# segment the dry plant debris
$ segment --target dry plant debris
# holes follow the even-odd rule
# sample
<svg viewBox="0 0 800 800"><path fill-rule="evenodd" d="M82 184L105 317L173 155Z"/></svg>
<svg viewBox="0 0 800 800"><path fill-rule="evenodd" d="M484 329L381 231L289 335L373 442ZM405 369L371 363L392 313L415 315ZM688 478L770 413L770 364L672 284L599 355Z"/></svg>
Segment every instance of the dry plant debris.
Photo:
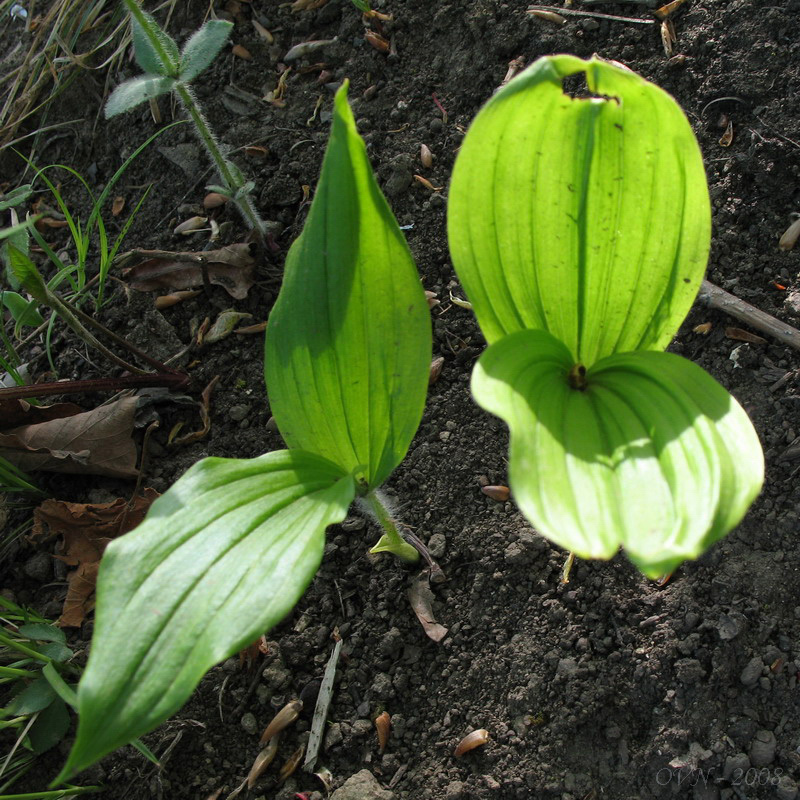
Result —
<svg viewBox="0 0 800 800"><path fill-rule="evenodd" d="M414 578L408 591L408 595L410 603L427 636L435 642L439 642L448 634L448 629L437 622L431 606L435 598L430 587L428 570L424 570Z"/></svg>
<svg viewBox="0 0 800 800"><path fill-rule="evenodd" d="M130 282L131 287L139 291L152 291L161 289L176 290L190 289L204 285L203 272L206 268L210 284L222 286L234 299L244 299L253 284L253 273L255 264L250 245L245 243L237 243L215 250L200 252L174 252L154 250L133 250L120 256L117 261L123 268L123 274Z"/></svg>
<svg viewBox="0 0 800 800"><path fill-rule="evenodd" d="M24 471L40 471L101 475L122 478L136 477L136 449L132 436L137 402L135 398L122 398L116 402L84 412L69 403L50 407L50 413L63 415L46 418L48 409L36 409L29 405L31 422L21 424L18 412L4 417L4 428L0 436L0 455Z"/></svg>
<svg viewBox="0 0 800 800"><path fill-rule="evenodd" d="M159 495L154 489L146 488L144 494L134 498L130 503L126 499L119 498L111 502L94 504L74 503L51 499L45 500L34 512L34 525L30 539L40 542L56 536L63 536L63 555L55 556L74 569L67 575L68 589L61 616L56 624L65 627L79 627L94 605L94 591L101 557L108 543L114 538L128 532L140 524L152 503Z"/></svg>

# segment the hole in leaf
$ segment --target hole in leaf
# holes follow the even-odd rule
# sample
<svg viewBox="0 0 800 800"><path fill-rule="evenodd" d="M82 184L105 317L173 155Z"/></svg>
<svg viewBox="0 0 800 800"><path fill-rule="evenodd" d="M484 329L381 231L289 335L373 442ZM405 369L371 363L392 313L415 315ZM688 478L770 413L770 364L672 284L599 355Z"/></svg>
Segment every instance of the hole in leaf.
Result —
<svg viewBox="0 0 800 800"><path fill-rule="evenodd" d="M583 391L587 388L586 371L586 367L581 364L574 364L571 368L567 376L568 383L571 388L576 390Z"/></svg>
<svg viewBox="0 0 800 800"><path fill-rule="evenodd" d="M586 78L586 73L581 72L573 75L567 76L562 79L562 91L568 96L574 99L582 100L591 99L598 99L607 101L612 100L621 106L621 102L618 97L599 94L591 91L588 86Z"/></svg>

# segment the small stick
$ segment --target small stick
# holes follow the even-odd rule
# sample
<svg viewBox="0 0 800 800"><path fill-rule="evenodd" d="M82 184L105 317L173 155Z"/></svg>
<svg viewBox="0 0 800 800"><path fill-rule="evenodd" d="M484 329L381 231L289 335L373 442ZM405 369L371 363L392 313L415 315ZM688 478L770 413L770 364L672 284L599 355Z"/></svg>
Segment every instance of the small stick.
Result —
<svg viewBox="0 0 800 800"><path fill-rule="evenodd" d="M697 299L709 307L726 313L736 319L746 323L760 332L765 333L785 344L800 350L800 331L751 305L704 279Z"/></svg>
<svg viewBox="0 0 800 800"><path fill-rule="evenodd" d="M570 15L591 17L608 20L641 24L655 24L656 20L652 19L647 19L633 18L606 14L595 12L583 11L553 6L534 5L527 9L528 13L536 11L549 11L564 15Z"/></svg>
<svg viewBox="0 0 800 800"><path fill-rule="evenodd" d="M109 378L54 382L0 389L0 401L67 394L102 391L117 391L127 389L154 387L166 387L174 390L187 386L190 378L182 373L171 371L164 373L151 373Z"/></svg>

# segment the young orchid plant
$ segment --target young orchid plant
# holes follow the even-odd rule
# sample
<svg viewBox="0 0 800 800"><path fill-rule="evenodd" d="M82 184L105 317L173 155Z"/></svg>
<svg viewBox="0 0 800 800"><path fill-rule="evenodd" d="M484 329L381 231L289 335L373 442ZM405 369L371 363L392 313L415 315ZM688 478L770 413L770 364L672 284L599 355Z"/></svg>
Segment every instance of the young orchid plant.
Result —
<svg viewBox="0 0 800 800"><path fill-rule="evenodd" d="M472 386L477 402L510 424L510 481L517 503L539 532L583 557L610 558L622 545L640 569L654 577L697 555L739 522L763 481L763 455L750 421L734 399L697 365L663 351L690 307L704 273L710 239L710 210L701 157L687 120L671 97L623 67L559 55L541 59L496 94L473 121L457 160L450 193L449 236L453 260L489 346L474 369ZM431 352L430 320L423 291L406 244L373 175L346 99L346 84L335 97L332 130L318 187L303 232L288 253L283 287L268 322L264 370L272 413L289 448L248 460L206 458L190 469L152 508L140 527L110 544L101 563L92 651L78 691L79 728L61 780L156 726L180 708L208 669L244 647L284 617L299 599L321 562L326 526L342 521L357 497L373 511L386 532L377 547L408 558L416 555L401 538L378 490L405 455L423 414ZM592 97L572 98L562 91L563 78L585 72Z"/></svg>
<svg viewBox="0 0 800 800"><path fill-rule="evenodd" d="M471 390L480 405L506 422L510 430L509 481L516 503L538 532L581 557L608 559L623 545L631 560L651 578L668 573L684 560L694 558L738 524L763 485L764 463L758 437L741 406L698 365L664 351L689 311L704 276L710 241L710 205L701 154L686 117L669 95L619 64L562 55L541 59L497 93L473 120L455 164L450 193L448 229L452 260L489 346L474 368ZM591 97L571 97L562 90L563 79L584 73Z"/></svg>
<svg viewBox="0 0 800 800"><path fill-rule="evenodd" d="M110 96L105 108L105 117L110 118L164 94L173 93L188 115L200 140L216 168L221 184L207 187L233 201L248 224L259 237L264 236L264 223L257 211L251 194L256 184L245 179L241 171L225 154L202 112L190 85L215 59L227 42L233 25L223 20L209 20L189 38L182 49L135 0L122 0L130 13L135 59L146 74L128 80L117 86Z"/></svg>
<svg viewBox="0 0 800 800"><path fill-rule="evenodd" d="M135 530L108 545L98 577L95 630L90 657L78 690L79 723L76 741L58 781L64 780L113 750L157 726L182 706L207 670L252 642L289 613L310 583L322 559L326 527L342 521L356 497L374 516L385 532L373 552L387 551L412 561L419 555L402 537L378 489L404 457L421 420L428 384L432 342L428 305L409 249L374 177L348 104L346 84L336 94L332 130L316 194L303 230L287 255L283 286L269 318L266 338L265 373L272 414L289 448L248 460L206 458L194 466L154 503L144 522Z"/></svg>

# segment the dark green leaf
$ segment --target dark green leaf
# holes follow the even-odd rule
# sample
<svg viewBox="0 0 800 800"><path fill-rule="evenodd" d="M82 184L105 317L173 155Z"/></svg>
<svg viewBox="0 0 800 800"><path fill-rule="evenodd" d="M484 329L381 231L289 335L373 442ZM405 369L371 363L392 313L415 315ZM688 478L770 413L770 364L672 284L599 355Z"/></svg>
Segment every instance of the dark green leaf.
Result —
<svg viewBox="0 0 800 800"><path fill-rule="evenodd" d="M57 695L49 683L44 677L39 677L31 683L12 699L4 711L10 716L17 716L26 715L38 712L46 708L56 699Z"/></svg>
<svg viewBox="0 0 800 800"><path fill-rule="evenodd" d="M65 704L60 698L56 697L50 705L40 713L30 729L28 734L33 751L38 754L44 753L59 743L64 737L69 729L71 721L69 712Z"/></svg>
<svg viewBox="0 0 800 800"><path fill-rule="evenodd" d="M80 770L112 750L149 731L180 708L208 669L247 645L290 612L315 573L322 557L325 527L344 518L355 491L352 477L321 457L298 451L277 451L252 460L208 458L195 465L153 505L141 526L108 545L99 570L95 630L89 660L78 689L79 719L78 737L60 779Z"/></svg>

